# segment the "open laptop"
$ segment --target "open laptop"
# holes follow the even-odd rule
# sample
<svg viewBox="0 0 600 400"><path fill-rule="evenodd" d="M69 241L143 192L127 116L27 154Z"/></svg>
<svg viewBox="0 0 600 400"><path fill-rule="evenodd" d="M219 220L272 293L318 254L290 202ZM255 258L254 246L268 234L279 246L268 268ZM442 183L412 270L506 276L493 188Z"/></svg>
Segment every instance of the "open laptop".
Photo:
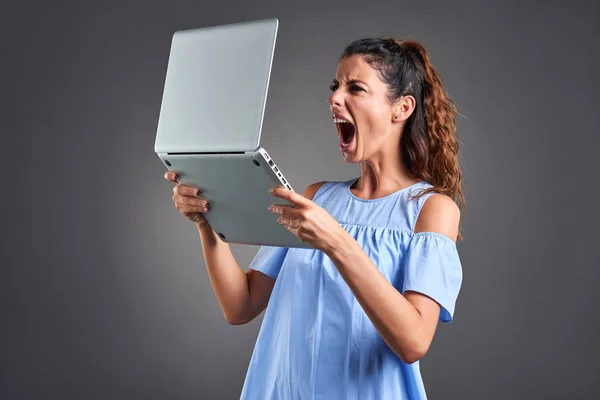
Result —
<svg viewBox="0 0 600 400"><path fill-rule="evenodd" d="M288 247L311 248L277 222L277 215L268 211L268 206L273 203L288 204L285 200L272 196L268 191L271 187L281 186L293 191L290 184L265 150L260 147L261 131L279 21L274 18L174 32L172 40L154 150L167 168L179 175L179 183L201 189L200 197L208 200L212 208L203 215L222 240L231 243Z"/></svg>

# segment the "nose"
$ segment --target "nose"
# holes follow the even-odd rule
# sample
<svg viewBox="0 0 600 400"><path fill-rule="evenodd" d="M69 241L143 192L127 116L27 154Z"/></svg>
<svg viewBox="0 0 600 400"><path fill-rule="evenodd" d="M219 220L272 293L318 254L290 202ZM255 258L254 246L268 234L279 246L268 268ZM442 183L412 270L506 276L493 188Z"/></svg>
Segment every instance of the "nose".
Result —
<svg viewBox="0 0 600 400"><path fill-rule="evenodd" d="M334 91L328 99L328 103L329 103L331 107L338 108L342 107L343 103L343 98L339 90L335 91L335 93Z"/></svg>

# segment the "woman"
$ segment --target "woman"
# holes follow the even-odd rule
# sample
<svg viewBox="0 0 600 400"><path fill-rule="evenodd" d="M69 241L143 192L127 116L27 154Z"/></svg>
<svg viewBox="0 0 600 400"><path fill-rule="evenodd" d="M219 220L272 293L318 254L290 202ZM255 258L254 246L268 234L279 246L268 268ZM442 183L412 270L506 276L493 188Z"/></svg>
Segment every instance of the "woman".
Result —
<svg viewBox="0 0 600 400"><path fill-rule="evenodd" d="M340 149L346 162L361 164L361 177L343 182L321 182L310 185L301 195L281 188L271 190L274 197L291 201L293 206L273 204L270 209L284 226L315 249L261 247L246 274L238 265L227 244L220 240L201 215L210 208L195 189L177 184L173 198L178 210L198 225L210 279L226 319L231 324L247 323L267 308L247 374L241 398L246 399L426 399L418 362L426 353L432 341L438 320L451 322L462 279L462 270L455 243L459 239L460 209L464 204L455 125L456 110L422 46L413 41L376 38L359 40L347 45L338 65L329 102L332 117L340 139ZM176 176L167 174L167 179L176 183Z"/></svg>

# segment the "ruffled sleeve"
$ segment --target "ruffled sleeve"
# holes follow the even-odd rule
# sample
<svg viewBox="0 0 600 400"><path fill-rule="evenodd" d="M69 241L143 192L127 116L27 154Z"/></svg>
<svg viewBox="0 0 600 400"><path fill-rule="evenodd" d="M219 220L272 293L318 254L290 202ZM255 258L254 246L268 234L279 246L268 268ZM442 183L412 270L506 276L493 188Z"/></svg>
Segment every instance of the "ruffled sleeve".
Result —
<svg viewBox="0 0 600 400"><path fill-rule="evenodd" d="M411 290L427 295L441 305L440 321L449 322L453 319L455 305L462 282L462 268L456 245L448 236L433 232L420 232L414 234L409 245L405 260L405 272L402 293Z"/></svg>
<svg viewBox="0 0 600 400"><path fill-rule="evenodd" d="M250 265L249 268L263 273L276 280L288 250L288 247L261 246Z"/></svg>

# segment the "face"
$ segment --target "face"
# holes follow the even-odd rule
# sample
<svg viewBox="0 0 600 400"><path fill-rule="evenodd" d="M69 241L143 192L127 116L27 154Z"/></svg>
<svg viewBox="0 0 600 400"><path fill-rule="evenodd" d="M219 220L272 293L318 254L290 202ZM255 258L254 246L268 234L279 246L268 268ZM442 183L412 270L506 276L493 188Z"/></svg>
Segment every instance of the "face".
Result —
<svg viewBox="0 0 600 400"><path fill-rule="evenodd" d="M339 61L336 74L331 86L332 94L329 99L330 109L339 136L340 146L344 159L348 162L357 162L369 159L394 145L399 149L399 137L403 123L409 117L405 114L410 111L410 99L403 98L399 103L393 104L387 99L388 87L379 77L374 69L359 55L354 55Z"/></svg>

